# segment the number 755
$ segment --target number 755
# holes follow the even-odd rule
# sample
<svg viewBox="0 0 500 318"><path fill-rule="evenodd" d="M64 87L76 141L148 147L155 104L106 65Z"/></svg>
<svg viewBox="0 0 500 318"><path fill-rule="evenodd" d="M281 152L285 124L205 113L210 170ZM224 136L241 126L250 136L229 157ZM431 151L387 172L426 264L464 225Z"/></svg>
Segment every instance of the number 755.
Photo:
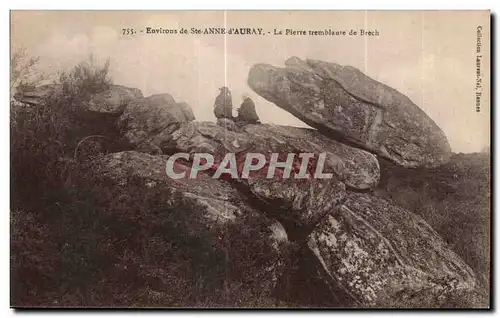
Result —
<svg viewBox="0 0 500 318"><path fill-rule="evenodd" d="M130 28L126 28L122 29L122 35L132 35L136 33L136 31L134 29Z"/></svg>

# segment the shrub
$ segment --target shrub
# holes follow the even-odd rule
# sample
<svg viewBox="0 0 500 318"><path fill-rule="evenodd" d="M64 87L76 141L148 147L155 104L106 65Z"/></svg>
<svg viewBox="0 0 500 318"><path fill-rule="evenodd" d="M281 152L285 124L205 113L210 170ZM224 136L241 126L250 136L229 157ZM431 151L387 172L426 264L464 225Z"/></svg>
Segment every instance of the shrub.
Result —
<svg viewBox="0 0 500 318"><path fill-rule="evenodd" d="M35 306L67 306L172 307L271 306L275 303L262 288L262 270L274 262L278 256L269 242L267 224L260 219L248 216L233 224L221 226L208 223L204 216L204 208L171 192L165 185L149 188L132 176L125 185L112 184L109 180L105 179L94 164L88 164L84 169L81 165L76 182L52 199L58 203L41 207L36 213L13 212L13 237L12 241L13 257L13 304Z"/></svg>
<svg viewBox="0 0 500 318"><path fill-rule="evenodd" d="M48 96L46 102L36 107L11 102L11 187L14 201L24 202L29 198L43 197L46 189L58 188L64 186L68 179L68 172L74 170L71 165L77 164L73 157L74 149L80 140L91 133L88 122L81 115L81 105L94 93L108 88L111 82L108 75L109 67L109 61L99 67L92 58L79 64L69 72L61 72L58 82L62 87L62 94L55 94Z"/></svg>
<svg viewBox="0 0 500 318"><path fill-rule="evenodd" d="M106 89L110 83L108 75L109 62L101 67L91 60L81 63L69 72L61 73L57 83L61 85L65 93L48 96L46 102L36 107L22 104L11 100L11 119L10 123L11 151L10 161L11 167L11 215L12 279L14 286L13 300L21 289L26 294L22 297L38 297L37 291L42 290L46 284L55 284L51 272L56 270L60 260L55 257L59 248L54 242L54 237L57 233L47 216L56 215L69 206L68 188L71 183L71 175L79 171L96 153L89 153L77 158L73 158L73 151L79 140L88 133L84 128L86 124L80 119L78 106L94 92ZM12 89L31 87L39 83L33 75L38 58L28 58L24 52L14 54L12 59L11 84Z"/></svg>
<svg viewBox="0 0 500 318"><path fill-rule="evenodd" d="M10 99L12 103L13 97L19 87L20 88L33 87L39 84L42 79L43 81L44 75L38 70L37 66L39 62L39 57L29 57L25 49L21 48L13 53L11 57L10 87Z"/></svg>
<svg viewBox="0 0 500 318"><path fill-rule="evenodd" d="M124 306L200 306L209 307L232 306L270 306L274 304L260 284L265 278L259 277L259 270L273 264L277 256L269 241L267 224L249 216L231 225L225 226L209 225L203 217L205 208L173 194L164 186L149 188L132 176L125 185L118 185L104 178L99 166L95 164L102 154L87 147L74 151L81 140L94 133L92 123L82 115L82 105L94 94L109 87L111 81L108 75L109 62L100 67L91 59L76 66L72 71L61 73L59 79L63 93L49 96L44 104L37 107L13 105L11 128L11 302L13 306Z"/></svg>

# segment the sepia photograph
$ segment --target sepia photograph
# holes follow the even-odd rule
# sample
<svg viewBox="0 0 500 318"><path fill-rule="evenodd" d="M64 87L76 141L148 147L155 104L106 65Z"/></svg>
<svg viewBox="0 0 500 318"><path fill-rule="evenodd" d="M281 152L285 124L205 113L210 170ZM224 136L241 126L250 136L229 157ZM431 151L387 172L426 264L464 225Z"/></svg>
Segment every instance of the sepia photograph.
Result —
<svg viewBox="0 0 500 318"><path fill-rule="evenodd" d="M491 309L491 228L491 11L232 11L90 11L10 10L10 308L116 308L349 309Z"/></svg>

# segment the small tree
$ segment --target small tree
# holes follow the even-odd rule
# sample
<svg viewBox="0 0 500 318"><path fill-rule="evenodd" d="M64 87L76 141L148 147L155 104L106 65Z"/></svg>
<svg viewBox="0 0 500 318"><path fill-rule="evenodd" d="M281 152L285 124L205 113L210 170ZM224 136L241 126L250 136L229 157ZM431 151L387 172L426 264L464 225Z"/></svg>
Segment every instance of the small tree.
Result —
<svg viewBox="0 0 500 318"><path fill-rule="evenodd" d="M112 83L109 73L110 62L108 58L102 65L97 62L91 54L87 60L81 62L74 67L69 71L64 71L59 73L59 78L57 83L62 85L62 90L67 99L70 98L74 102L84 102L88 100L91 95L108 89Z"/></svg>
<svg viewBox="0 0 500 318"><path fill-rule="evenodd" d="M29 57L25 49L21 48L14 52L11 57L10 91L10 98L12 102L13 97L17 90L26 87L32 87L38 85L44 78L43 73L38 70L39 57Z"/></svg>

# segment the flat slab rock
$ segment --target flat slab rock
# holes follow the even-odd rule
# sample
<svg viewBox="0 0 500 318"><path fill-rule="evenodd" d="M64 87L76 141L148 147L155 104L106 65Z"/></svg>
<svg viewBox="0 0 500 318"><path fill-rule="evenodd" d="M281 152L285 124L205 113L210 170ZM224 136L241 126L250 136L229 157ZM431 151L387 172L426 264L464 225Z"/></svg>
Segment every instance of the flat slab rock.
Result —
<svg viewBox="0 0 500 318"><path fill-rule="evenodd" d="M139 89L126 87L119 85L110 85L108 89L99 92L90 96L88 101L87 101L82 105L85 110L93 113L106 115L106 114L118 116L124 111L129 102L143 97L142 93ZM50 97L56 97L64 94L62 85L58 84L47 84L38 86L31 89L20 91L15 94L14 98L20 102L35 106L44 104Z"/></svg>
<svg viewBox="0 0 500 318"><path fill-rule="evenodd" d="M62 90L62 86L58 84L44 84L46 85L41 85L31 88L26 88L21 90L17 90L17 91L14 95L14 99L22 103L34 106L40 105L44 104L49 97L56 95L61 94Z"/></svg>
<svg viewBox="0 0 500 318"><path fill-rule="evenodd" d="M366 149L405 167L414 167L423 166L434 167L448 161L451 153L448 141L441 129L414 103L406 96L396 90L369 77L354 67L310 59L303 61L295 56L286 61L284 69L266 64L256 64L250 70L248 77L248 85L259 95L295 116L328 136Z"/></svg>
<svg viewBox="0 0 500 318"><path fill-rule="evenodd" d="M270 216L279 220L290 231L304 235L336 204L344 197L346 185L360 189L367 189L376 185L379 179L379 168L377 159L368 152L329 140L314 130L270 125L247 125L236 131L227 129L211 122L191 122L173 124L148 141L167 153L210 153L220 162L228 153L235 153L237 163L244 163L246 154L251 153L264 154L268 163L272 152L281 155L279 160L283 162L289 153L327 153L323 172L332 173L332 178L324 179L300 179L275 177L267 179L268 165L247 178L229 178L229 181L243 193ZM206 171L215 177L216 171Z"/></svg>
<svg viewBox="0 0 500 318"><path fill-rule="evenodd" d="M472 291L476 284L476 279L472 270L464 261L448 248L446 244L434 230L421 218L406 210L390 204L386 201L367 194L349 193L340 208L334 210L323 219L309 236L307 244L316 259L325 282L337 290L337 295L331 295L335 298L342 294L353 306L408 307L434 307L449 296L462 291Z"/></svg>
<svg viewBox="0 0 500 318"><path fill-rule="evenodd" d="M117 183L122 185L126 184L131 176L138 178L143 181L145 187L153 187L161 185L166 185L174 191L176 191L186 198L194 200L206 208L207 213L206 218L216 222L222 223L233 220L246 213L256 213L256 211L247 206L244 202L244 198L226 182L211 178L207 175L200 174L197 179L183 179L177 180L167 177L166 170L166 165L168 156L156 156L134 151L124 151L126 152L113 153L105 156L100 162L104 168L103 173ZM178 169L184 169L180 164Z"/></svg>
<svg viewBox="0 0 500 318"><path fill-rule="evenodd" d="M327 138L312 129L260 124L254 125L246 125L240 131L229 130L212 122L190 122L171 125L151 138L149 142L162 149L164 153L179 152L195 153L200 152L205 152L222 157L227 153L240 153L244 154L249 152L286 154L291 153L326 153L326 157L324 173L334 173L337 178L348 186L358 189L368 189L376 185L380 179L378 160L370 153Z"/></svg>

